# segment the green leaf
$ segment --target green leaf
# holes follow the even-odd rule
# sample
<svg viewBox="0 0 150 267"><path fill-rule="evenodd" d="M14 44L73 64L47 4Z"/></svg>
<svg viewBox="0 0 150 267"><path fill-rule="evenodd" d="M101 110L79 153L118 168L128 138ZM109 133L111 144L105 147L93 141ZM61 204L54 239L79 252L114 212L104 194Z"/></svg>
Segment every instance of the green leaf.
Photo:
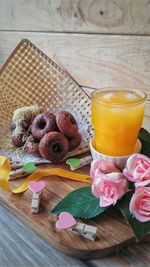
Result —
<svg viewBox="0 0 150 267"><path fill-rule="evenodd" d="M139 221L135 218L133 216L130 212L129 209L129 205L131 198L133 194L133 192L128 192L123 198L117 202L117 206L123 215L124 217L127 221L132 230L135 235L137 241L138 241L144 237L144 236L150 232L150 222L147 222L143 223Z"/></svg>
<svg viewBox="0 0 150 267"><path fill-rule="evenodd" d="M150 144L150 134L145 128L141 128L139 132L139 136L140 140L146 142Z"/></svg>
<svg viewBox="0 0 150 267"><path fill-rule="evenodd" d="M83 187L76 190L68 194L64 199L59 202L56 206L50 213L59 214L64 211L70 212L72 215L78 218L85 219L89 219L94 217L104 212L106 209L100 207L99 204L99 198L96 198L91 192L91 186L87 186L89 187Z"/></svg>
<svg viewBox="0 0 150 267"><path fill-rule="evenodd" d="M149 157L150 157L150 144L146 142L142 141L142 148L141 153L146 156Z"/></svg>
<svg viewBox="0 0 150 267"><path fill-rule="evenodd" d="M23 171L30 173L34 172L37 168L34 163L30 162L28 163L27 163L23 166L22 170L23 168Z"/></svg>
<svg viewBox="0 0 150 267"><path fill-rule="evenodd" d="M142 144L142 148L141 153L149 157L150 157L150 134L146 129L142 128L141 128L139 132L139 139L141 140Z"/></svg>

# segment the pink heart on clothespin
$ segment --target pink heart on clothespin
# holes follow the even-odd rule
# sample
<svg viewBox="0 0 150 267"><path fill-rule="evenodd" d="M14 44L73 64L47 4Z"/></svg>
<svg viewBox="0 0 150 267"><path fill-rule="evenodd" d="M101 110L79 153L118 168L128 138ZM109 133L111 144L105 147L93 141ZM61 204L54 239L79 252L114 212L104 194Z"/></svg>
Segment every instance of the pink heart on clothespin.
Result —
<svg viewBox="0 0 150 267"><path fill-rule="evenodd" d="M70 228L76 225L77 223L74 217L68 212L61 212L59 216L59 219L56 223L56 227L57 229L61 229L61 230Z"/></svg>
<svg viewBox="0 0 150 267"><path fill-rule="evenodd" d="M40 181L36 182L37 181L31 181L30 183L29 181L28 187L32 192L37 193L41 192L44 188L45 186L45 182L44 181Z"/></svg>

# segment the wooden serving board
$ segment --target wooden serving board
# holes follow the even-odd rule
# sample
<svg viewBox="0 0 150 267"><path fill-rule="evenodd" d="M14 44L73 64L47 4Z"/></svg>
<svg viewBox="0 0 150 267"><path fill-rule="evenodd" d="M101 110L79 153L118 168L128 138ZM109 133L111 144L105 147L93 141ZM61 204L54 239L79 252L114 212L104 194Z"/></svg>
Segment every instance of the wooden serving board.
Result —
<svg viewBox="0 0 150 267"><path fill-rule="evenodd" d="M56 230L55 223L58 217L55 215L48 215L48 211L52 209L58 202L61 199L67 194L75 189L89 185L84 183L78 182L55 176L50 176L42 179L46 182L46 187L43 192L40 205L40 210L39 214L31 214L31 210L30 206L31 204L32 194L29 189L25 193L19 194L8 193L0 190L0 201L14 214L23 222L30 228L43 238L49 241L52 246L65 253L72 256L84 259L93 258L99 258L118 252L122 247L127 246L135 242L133 234L129 227L121 216L116 212L116 214L107 214L93 220L87 220L84 222L98 227L98 231L96 239L94 242L72 233L66 230ZM16 186L23 182L19 179L11 182L12 186ZM60 163L57 167L61 167L65 169L69 169L68 165ZM79 172L88 172L90 168L84 167ZM41 167L44 168L49 167L48 165Z"/></svg>

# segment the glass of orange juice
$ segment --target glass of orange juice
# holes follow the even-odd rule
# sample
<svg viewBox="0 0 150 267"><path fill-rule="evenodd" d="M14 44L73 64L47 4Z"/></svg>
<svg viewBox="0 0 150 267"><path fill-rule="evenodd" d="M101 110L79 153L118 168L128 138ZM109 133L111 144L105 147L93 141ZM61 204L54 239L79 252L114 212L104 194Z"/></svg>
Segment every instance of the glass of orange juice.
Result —
<svg viewBox="0 0 150 267"><path fill-rule="evenodd" d="M146 95L144 92L137 89L121 88L109 88L93 91L91 98L92 120L92 124L94 129L95 147L97 151L106 155L113 156L126 156L134 153L138 138L138 133L143 121L145 100L146 100Z"/></svg>

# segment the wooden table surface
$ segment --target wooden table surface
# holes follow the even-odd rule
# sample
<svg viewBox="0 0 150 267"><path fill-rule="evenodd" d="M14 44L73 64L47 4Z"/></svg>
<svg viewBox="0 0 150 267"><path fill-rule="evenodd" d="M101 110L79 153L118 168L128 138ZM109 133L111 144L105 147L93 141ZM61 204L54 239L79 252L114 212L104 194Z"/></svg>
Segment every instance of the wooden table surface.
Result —
<svg viewBox="0 0 150 267"><path fill-rule="evenodd" d="M89 95L95 87L95 89L115 85L115 86L124 84L131 87L138 87L144 90L150 100L150 27L149 23L150 19L150 2L146 0L127 1L117 0L86 0L54 0L50 1L44 0L23 1L17 0L0 0L0 64L3 64L8 56L22 38L26 38L30 40L61 66L68 71L85 90ZM57 251L46 242L42 240L22 223L10 212L4 206L0 205L0 267L27 267L34 266L38 267L57 266L94 266L107 267L111 266L120 267L130 266L137 267L146 267L150 266L150 244L136 245L123 250L119 254L98 260L81 261L67 256ZM148 103L146 112L148 116L145 122L145 124L150 131L149 118L150 108Z"/></svg>
<svg viewBox="0 0 150 267"><path fill-rule="evenodd" d="M4 206L0 205L0 267L30 267L34 266L39 267L55 267L66 267L70 266L74 267L87 266L92 267L96 266L105 267L128 267L132 266L141 267L146 267L150 266L150 248L149 244L142 244L142 246L136 245L132 246L127 249L123 249L121 253L98 260L81 261L77 259L67 256L53 248L45 241L40 239L36 234L29 229L15 216L10 212Z"/></svg>

